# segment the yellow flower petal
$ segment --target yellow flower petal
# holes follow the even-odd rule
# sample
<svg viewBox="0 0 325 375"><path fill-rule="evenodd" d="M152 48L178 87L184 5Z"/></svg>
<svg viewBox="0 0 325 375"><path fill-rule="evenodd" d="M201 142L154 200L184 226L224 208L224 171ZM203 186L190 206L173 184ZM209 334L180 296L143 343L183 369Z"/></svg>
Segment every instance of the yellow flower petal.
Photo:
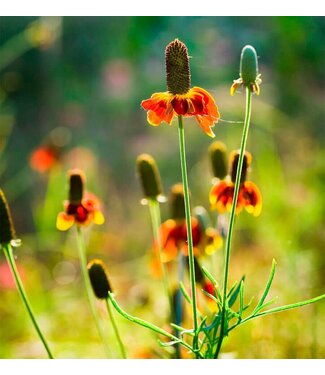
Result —
<svg viewBox="0 0 325 375"><path fill-rule="evenodd" d="M58 230L65 231L72 227L75 221L73 217L66 214L67 213L62 212L60 213L59 213L57 217L56 226Z"/></svg>
<svg viewBox="0 0 325 375"><path fill-rule="evenodd" d="M105 218L101 211L97 210L98 211L94 211L93 220L92 219L93 223L94 223L98 225L102 225L105 221Z"/></svg>

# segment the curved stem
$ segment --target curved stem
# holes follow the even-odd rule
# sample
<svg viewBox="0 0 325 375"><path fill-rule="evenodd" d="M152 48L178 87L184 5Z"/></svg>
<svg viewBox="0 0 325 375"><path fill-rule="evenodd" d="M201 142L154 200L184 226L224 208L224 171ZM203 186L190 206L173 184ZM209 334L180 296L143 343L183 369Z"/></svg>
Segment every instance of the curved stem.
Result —
<svg viewBox="0 0 325 375"><path fill-rule="evenodd" d="M173 307L171 294L170 289L170 285L168 273L166 266L162 259L163 248L160 230L161 222L161 218L159 202L157 200L149 199L148 203L152 224L153 236L158 245L159 253L159 258L163 276L163 282L166 295L168 300L170 313L172 311Z"/></svg>
<svg viewBox="0 0 325 375"><path fill-rule="evenodd" d="M189 345L175 336L160 328L156 326L151 323L139 318L133 316L124 311L118 304L113 295L110 291L108 294L108 298L111 302L113 306L119 314L120 314L126 319L132 322L147 328L168 338L176 342L178 342L189 350L193 352L193 348Z"/></svg>
<svg viewBox="0 0 325 375"><path fill-rule="evenodd" d="M198 350L198 337L197 306L196 288L195 271L194 261L193 242L192 233L190 204L188 183L187 174L186 158L185 141L184 130L182 116L180 115L178 116L179 130L179 138L180 156L182 176L183 184L184 196L185 212L187 233L188 245L189 272L190 281L192 297L192 309L194 329L193 347L194 351Z"/></svg>
<svg viewBox="0 0 325 375"><path fill-rule="evenodd" d="M81 267L82 272L84 280L85 288L88 301L94 321L99 334L103 342L103 343L107 357L109 354L109 347L106 340L106 337L101 326L98 316L94 301L92 288L89 277L87 267L87 262L86 249L83 236L80 227L77 227L77 234L78 246L79 256Z"/></svg>
<svg viewBox="0 0 325 375"><path fill-rule="evenodd" d="M31 306L25 291L17 269L15 261L13 255L11 246L12 245L8 244L3 246L4 252L13 275L20 295L34 326L45 348L49 358L53 360L53 356L45 339L38 325Z"/></svg>
<svg viewBox="0 0 325 375"><path fill-rule="evenodd" d="M127 358L124 345L121 339L117 325L111 308L109 299L108 298L104 301L106 301L106 304L110 320L111 320L114 332L119 345L123 360Z"/></svg>
<svg viewBox="0 0 325 375"><path fill-rule="evenodd" d="M236 176L234 191L233 201L230 215L229 224L229 228L227 236L226 245L225 263L224 270L223 295L222 314L221 319L220 334L216 351L214 358L218 358L221 347L225 333L225 325L227 305L227 290L229 267L231 247L235 218L238 197L244 156L250 123L252 102L252 93L249 88L246 88L246 107L244 125L242 136L240 151Z"/></svg>

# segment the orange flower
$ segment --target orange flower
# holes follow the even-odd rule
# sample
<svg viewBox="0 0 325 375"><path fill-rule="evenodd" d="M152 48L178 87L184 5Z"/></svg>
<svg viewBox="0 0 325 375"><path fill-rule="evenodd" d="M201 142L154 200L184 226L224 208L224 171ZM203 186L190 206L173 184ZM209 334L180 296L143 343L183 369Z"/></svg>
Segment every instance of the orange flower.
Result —
<svg viewBox="0 0 325 375"><path fill-rule="evenodd" d="M254 216L258 216L260 214L262 207L262 197L260 191L254 183L249 181L246 181L240 185L236 209L236 214L240 213L243 208ZM234 192L234 183L230 181L221 181L213 186L210 192L210 201L212 208L217 209L219 213L223 213L227 210L230 211L232 204Z"/></svg>
<svg viewBox="0 0 325 375"><path fill-rule="evenodd" d="M57 217L56 228L62 231L65 231L72 227L74 224L86 226L92 223L99 225L104 223L105 219L102 213L99 208L99 204L98 200L94 195L86 194L86 196L81 202L77 204L66 201L64 203L64 212L60 212Z"/></svg>
<svg viewBox="0 0 325 375"><path fill-rule="evenodd" d="M58 159L58 154L56 150L52 147L50 146L41 146L37 148L32 152L32 153L29 160L30 167L40 173L44 173L47 172L54 166Z"/></svg>
<svg viewBox="0 0 325 375"><path fill-rule="evenodd" d="M235 150L230 154L230 175L223 180L218 180L211 189L209 197L212 209L216 209L219 213L223 213L228 210L231 211L233 200L235 183L239 158L239 151ZM248 212L256 216L260 214L262 207L262 197L260 191L254 183L250 181L246 181L246 177L251 163L252 157L250 153L246 151L243 158L243 167L242 167L240 183L236 208L236 214L240 213L244 207Z"/></svg>
<svg viewBox="0 0 325 375"><path fill-rule="evenodd" d="M161 231L163 254L163 261L168 262L176 258L179 250L182 251L184 256L188 256L187 235L187 229L185 220L179 220L169 219L162 224L160 229ZM222 246L222 239L218 232L212 228L205 230L202 228L197 218L192 217L191 219L194 254L199 255L205 254L209 255L213 252L212 248L215 250Z"/></svg>
<svg viewBox="0 0 325 375"><path fill-rule="evenodd" d="M168 91L164 92L154 93L149 100L143 100L141 104L144 109L148 111L147 118L150 125L156 126L160 125L163 121L170 125L174 117L180 115L187 117L194 116L198 123L205 133L211 137L215 136L211 128L217 122L220 117L218 109L212 96L205 90L199 87L190 88L190 76L187 47L177 39L176 39L168 45L165 52L166 58L167 85Z"/></svg>
<svg viewBox="0 0 325 375"><path fill-rule="evenodd" d="M94 223L100 225L104 223L105 219L100 209L98 199L93 195L89 193L84 194L84 182L85 178L82 172L78 170L74 170L70 172L69 181L70 184L69 199L64 202L64 212L60 212L57 217L56 228L62 231L66 231L75 224L85 226L91 223Z"/></svg>

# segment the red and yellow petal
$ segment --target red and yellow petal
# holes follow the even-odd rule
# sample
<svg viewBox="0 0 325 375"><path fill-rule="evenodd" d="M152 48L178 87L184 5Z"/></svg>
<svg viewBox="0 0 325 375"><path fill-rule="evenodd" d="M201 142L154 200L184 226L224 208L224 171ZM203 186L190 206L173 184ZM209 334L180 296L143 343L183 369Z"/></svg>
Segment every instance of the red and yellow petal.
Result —
<svg viewBox="0 0 325 375"><path fill-rule="evenodd" d="M93 216L92 221L94 224L101 225L105 222L105 218L103 214L100 210L97 210L93 212Z"/></svg>
<svg viewBox="0 0 325 375"><path fill-rule="evenodd" d="M174 97L170 93L166 92L156 93L152 95L150 99L144 100L141 102L141 106L148 111L147 118L150 125L155 126L161 125L162 120L170 124L173 118L174 114L173 105L172 107L171 100Z"/></svg>
<svg viewBox="0 0 325 375"><path fill-rule="evenodd" d="M242 190L243 203L247 212L248 212L254 216L259 216L261 212L262 208L262 196L259 190L256 185L252 182L248 181L245 181L243 185Z"/></svg>
<svg viewBox="0 0 325 375"><path fill-rule="evenodd" d="M68 215L64 212L60 212L57 217L56 226L58 230L65 231L72 227L75 222L75 220L73 216L72 215Z"/></svg>

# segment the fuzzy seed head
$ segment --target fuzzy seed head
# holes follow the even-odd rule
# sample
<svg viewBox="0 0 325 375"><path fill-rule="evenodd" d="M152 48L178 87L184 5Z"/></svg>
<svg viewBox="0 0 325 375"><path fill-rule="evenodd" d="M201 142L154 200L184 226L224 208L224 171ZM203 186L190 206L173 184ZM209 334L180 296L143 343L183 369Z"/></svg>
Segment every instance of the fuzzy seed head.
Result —
<svg viewBox="0 0 325 375"><path fill-rule="evenodd" d="M0 188L0 244L1 244L5 245L10 243L11 241L15 239L15 230L13 224L9 207L5 196L2 190Z"/></svg>
<svg viewBox="0 0 325 375"><path fill-rule="evenodd" d="M208 152L209 152L210 159L213 176L219 179L223 179L227 174L226 150L226 148L225 144L219 141L216 141L210 145Z"/></svg>
<svg viewBox="0 0 325 375"><path fill-rule="evenodd" d="M87 267L89 276L91 283L95 296L99 299L106 299L108 296L108 292L113 292L108 278L108 274L105 266L103 262L98 259L94 259L88 263Z"/></svg>
<svg viewBox="0 0 325 375"><path fill-rule="evenodd" d="M176 39L168 44L165 51L166 72L167 88L170 93L175 95L178 94L185 94L189 91L190 87L190 72L188 50L185 44Z"/></svg>
<svg viewBox="0 0 325 375"><path fill-rule="evenodd" d="M154 159L150 155L146 154L142 154L138 156L136 163L137 171L142 187L145 198L155 199L162 194L162 188L160 176L159 171Z"/></svg>

